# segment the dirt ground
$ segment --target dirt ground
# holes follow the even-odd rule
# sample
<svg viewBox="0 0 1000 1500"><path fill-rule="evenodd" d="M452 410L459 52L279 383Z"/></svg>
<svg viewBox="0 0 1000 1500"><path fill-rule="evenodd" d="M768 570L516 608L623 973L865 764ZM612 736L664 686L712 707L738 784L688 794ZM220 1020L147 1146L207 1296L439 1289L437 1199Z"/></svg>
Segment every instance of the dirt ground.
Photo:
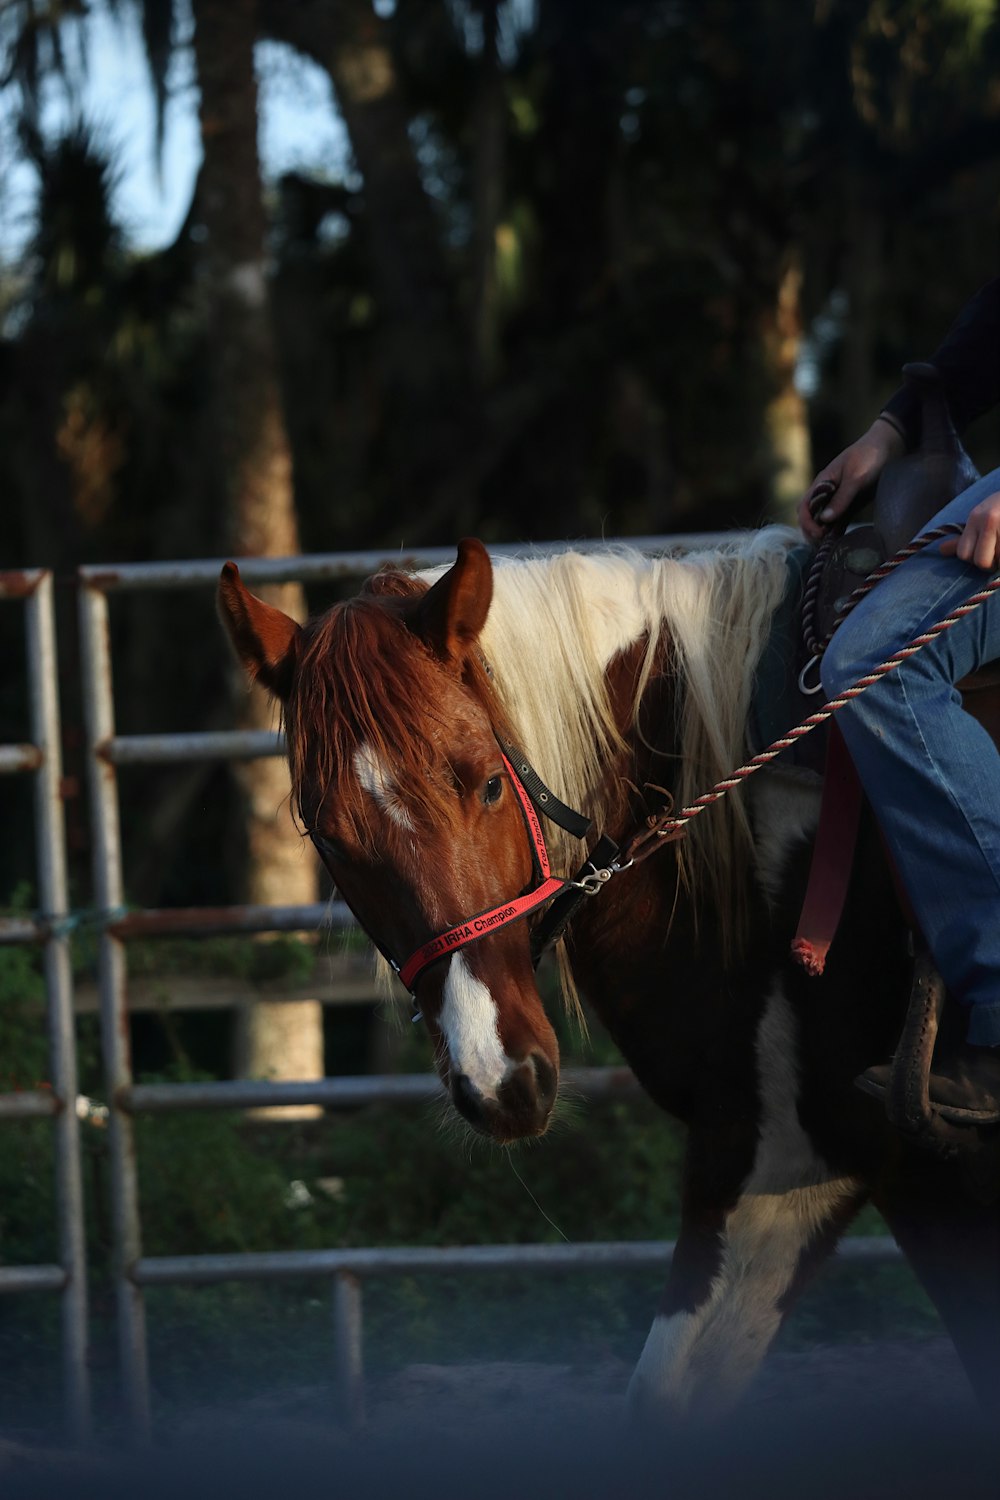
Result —
<svg viewBox="0 0 1000 1500"><path fill-rule="evenodd" d="M772 1355L737 1415L722 1425L638 1434L628 1423L624 1395L629 1371L623 1362L607 1361L591 1367L505 1362L453 1365L414 1365L369 1386L365 1426L349 1431L336 1417L329 1388L307 1387L245 1402L220 1401L176 1416L148 1452L132 1454L109 1442L89 1454L55 1449L23 1435L0 1441L0 1493L4 1500L57 1500L61 1495L109 1500L200 1500L201 1496L271 1497L418 1500L458 1493L486 1497L644 1497L827 1500L958 1495L964 1500L1000 1500L1000 1436L984 1421L949 1342L937 1340L838 1346Z"/></svg>

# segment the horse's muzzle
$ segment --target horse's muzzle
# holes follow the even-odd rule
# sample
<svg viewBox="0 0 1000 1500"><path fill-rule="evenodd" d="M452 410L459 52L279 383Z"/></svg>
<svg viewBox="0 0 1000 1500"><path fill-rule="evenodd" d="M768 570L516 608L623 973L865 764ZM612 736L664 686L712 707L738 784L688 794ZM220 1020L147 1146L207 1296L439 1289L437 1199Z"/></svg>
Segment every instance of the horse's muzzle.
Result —
<svg viewBox="0 0 1000 1500"><path fill-rule="evenodd" d="M549 1124L558 1086L558 1071L541 1052L535 1051L516 1067L498 1089L495 1097L483 1094L465 1074L452 1075L451 1092L456 1109L474 1129L502 1143L543 1134Z"/></svg>

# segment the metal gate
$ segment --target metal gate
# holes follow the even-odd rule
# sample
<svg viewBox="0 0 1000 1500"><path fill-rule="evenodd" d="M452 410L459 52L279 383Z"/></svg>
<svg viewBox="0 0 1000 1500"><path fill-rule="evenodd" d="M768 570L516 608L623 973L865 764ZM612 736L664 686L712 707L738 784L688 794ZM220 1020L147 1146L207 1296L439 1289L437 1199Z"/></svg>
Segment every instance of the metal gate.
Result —
<svg viewBox="0 0 1000 1500"><path fill-rule="evenodd" d="M199 760L239 760L282 753L280 735L249 731L127 736L115 733L109 598L122 592L216 587L222 563L214 560L81 568L77 576L93 859L94 907L85 917L97 928L102 1053L107 1097L115 1292L122 1394L129 1424L140 1437L151 1427L144 1288L155 1285L324 1276L333 1282L336 1371L343 1409L355 1419L362 1413L361 1282L366 1276L520 1268L553 1272L599 1266L666 1266L673 1246L660 1242L423 1247L148 1257L143 1255L134 1123L138 1113L305 1104L336 1106L427 1098L441 1088L435 1074L278 1082L256 1081L139 1085L133 1079L128 1039L127 942L134 937L313 930L354 925L343 903L302 906L125 910L116 770L119 766ZM44 942L53 1066L52 1092L0 1095L0 1116L54 1115L57 1136L56 1188L61 1255L59 1266L0 1268L0 1290L57 1289L63 1294L65 1378L71 1429L81 1436L88 1427L87 1316L72 990L67 936L75 919L67 904L51 574L41 572L0 575L0 597L24 600L28 615L28 673L32 688L32 743L0 747L0 771L34 771L41 915L0 922L0 941ZM285 559L240 559L241 572L249 584L332 581L362 577L388 561L426 567L451 562L454 549L425 549L404 558L358 552ZM627 1069L587 1068L568 1072L576 1091L592 1098L637 1089ZM850 1256L879 1260L898 1254L891 1241L856 1241L847 1243ZM630 544L653 552L713 538L633 538ZM562 550L565 543L534 547L536 554Z"/></svg>
<svg viewBox="0 0 1000 1500"><path fill-rule="evenodd" d="M51 1089L15 1091L0 1095L0 1119L52 1118L55 1132L55 1203L59 1253L59 1265L0 1266L0 1292L59 1291L62 1303L63 1377L69 1429L79 1439L89 1431L87 1282L79 1137L77 1073L72 980L69 947L70 918L68 902L62 791L61 750L52 573L45 570L0 573L0 599L21 602L25 612L27 678L30 695L30 742L0 745L0 772L33 774L38 916L0 920L0 943L43 943L50 1056Z"/></svg>
<svg viewBox="0 0 1000 1500"><path fill-rule="evenodd" d="M321 1275L334 1280L335 1348L343 1398L356 1416L361 1404L361 1276L422 1269L461 1270L492 1250L491 1264L514 1265L536 1250L535 1264L551 1260L554 1270L622 1255L632 1261L652 1251L639 1246L461 1247L436 1251L376 1250L167 1257L143 1257L134 1118L142 1112L310 1103L325 1106L428 1097L441 1087L435 1075L274 1083L242 1080L184 1085L135 1085L128 1046L127 943L131 937L310 930L354 926L344 903L299 907L235 907L125 911L116 771L119 766L199 759L239 760L282 753L284 743L278 734L255 731L225 731L179 735L119 736L115 734L109 596L127 591L216 588L222 564L215 560L84 568L78 571L81 649L93 847L101 1027L109 1119L110 1174L115 1255L114 1273L123 1392L130 1425L143 1432L150 1426L148 1362L143 1292L145 1286L238 1279L281 1279ZM241 574L248 584L328 582L363 577L394 557L376 553L345 553L288 559L240 559ZM635 1088L631 1075L624 1069L585 1070L576 1082L582 1093ZM453 549L426 549L405 558L406 564L426 568L453 560ZM636 545L663 546L662 539L644 539Z"/></svg>

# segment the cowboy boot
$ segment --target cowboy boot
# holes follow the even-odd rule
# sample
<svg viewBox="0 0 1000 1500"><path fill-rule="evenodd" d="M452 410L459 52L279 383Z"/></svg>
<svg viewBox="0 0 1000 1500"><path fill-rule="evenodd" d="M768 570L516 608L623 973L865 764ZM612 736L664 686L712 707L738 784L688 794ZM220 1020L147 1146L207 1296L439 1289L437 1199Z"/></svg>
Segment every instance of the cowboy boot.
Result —
<svg viewBox="0 0 1000 1500"><path fill-rule="evenodd" d="M965 1041L949 1043L945 1040L937 1049L928 1078L928 1092L930 1105L944 1119L955 1124L988 1125L1000 1123L1000 1048L974 1046ZM881 1098L887 1095L893 1064L887 1063L868 1068L855 1082L862 1091Z"/></svg>

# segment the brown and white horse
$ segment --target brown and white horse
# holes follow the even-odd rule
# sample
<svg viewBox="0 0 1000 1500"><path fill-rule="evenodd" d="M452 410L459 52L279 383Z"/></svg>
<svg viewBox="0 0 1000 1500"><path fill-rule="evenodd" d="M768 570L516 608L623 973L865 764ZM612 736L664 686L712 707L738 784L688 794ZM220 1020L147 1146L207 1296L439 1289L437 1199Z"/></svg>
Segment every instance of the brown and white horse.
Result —
<svg viewBox="0 0 1000 1500"><path fill-rule="evenodd" d="M342 893L382 952L400 964L434 937L483 913L503 912L541 879L520 793L500 745L514 742L558 796L619 837L645 809L642 787L666 788L680 805L741 761L755 668L784 585L790 533L769 529L710 552L650 559L624 549L492 563L480 542L461 542L454 567L425 576L382 571L354 598L302 627L248 593L231 563L220 581L220 613L245 668L283 704L296 807ZM700 819L690 839L617 876L572 918L565 951L574 978L652 1098L688 1126L682 1225L665 1292L631 1385L637 1409L706 1414L731 1404L751 1377L799 1292L865 1201L875 1202L940 1310L982 1398L1000 1401L1000 1209L995 1191L971 1192L957 1169L909 1148L852 1081L866 1066L891 1054L908 990L907 938L872 828L864 829L842 924L822 978L809 978L788 959L817 807L812 784L775 769ZM500 1143L545 1132L558 1086L559 1050L535 983L528 919L500 925L424 967L414 985L442 1079L464 1118ZM547 824L548 853L555 872L569 875L582 859L574 838Z"/></svg>

